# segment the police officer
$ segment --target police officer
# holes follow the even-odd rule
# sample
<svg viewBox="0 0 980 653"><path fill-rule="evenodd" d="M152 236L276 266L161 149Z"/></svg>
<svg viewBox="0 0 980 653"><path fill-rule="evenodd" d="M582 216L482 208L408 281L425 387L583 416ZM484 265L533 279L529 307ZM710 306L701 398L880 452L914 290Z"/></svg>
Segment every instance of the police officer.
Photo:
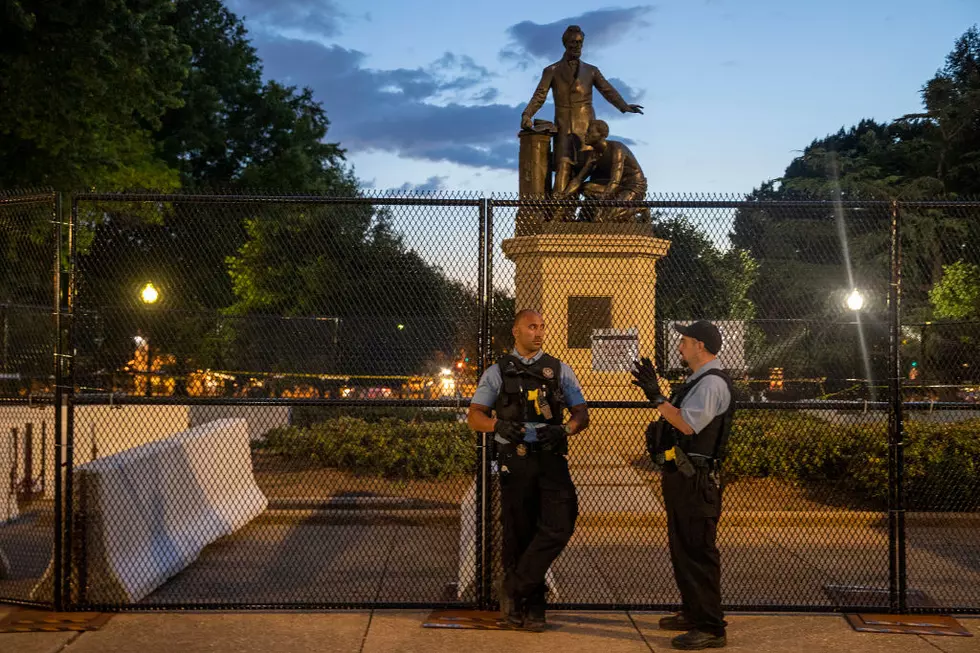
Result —
<svg viewBox="0 0 980 653"><path fill-rule="evenodd" d="M516 314L512 330L515 342L514 351L503 356L483 374L470 405L467 420L470 427L479 432L493 432L499 470L501 504L503 584L498 591L503 618L509 625L539 632L545 628L545 574L572 536L578 512L577 496L567 465L567 437L588 427L589 418L582 390L571 368L543 351L545 324L540 312L525 309ZM563 421L565 407L571 415L567 422Z"/></svg>
<svg viewBox="0 0 980 653"><path fill-rule="evenodd" d="M635 382L657 408L662 418L648 428L648 448L656 463L663 465L662 488L666 511L670 554L675 578L682 597L682 612L659 620L661 629L688 631L672 639L673 648L685 650L725 647L726 643L726 624L721 605L720 576L720 555L716 543L716 532L721 510L720 464L724 456L735 406L732 382L716 357L722 346L722 337L716 326L708 321L699 321L687 326L675 326L682 336L679 346L682 362L694 372L669 400L661 394L659 380L651 362L645 358L634 364Z"/></svg>

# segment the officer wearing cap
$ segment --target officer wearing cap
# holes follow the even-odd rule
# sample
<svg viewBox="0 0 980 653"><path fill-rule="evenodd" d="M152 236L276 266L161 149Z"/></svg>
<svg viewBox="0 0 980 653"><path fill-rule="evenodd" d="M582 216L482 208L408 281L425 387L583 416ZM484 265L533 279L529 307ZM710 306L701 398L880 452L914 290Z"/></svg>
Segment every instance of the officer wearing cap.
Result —
<svg viewBox="0 0 980 653"><path fill-rule="evenodd" d="M682 597L682 608L679 613L659 620L661 629L687 631L672 639L672 647L684 650L725 647L726 643L726 623L721 605L720 574L720 554L716 544L716 533L721 510L720 464L724 457L735 407L732 381L717 359L723 341L717 326L707 321L700 321L675 328L682 336L678 347L684 365L694 372L669 400L661 394L658 376L650 360L645 358L634 363L634 382L657 408L662 418L651 424L647 432L647 446L656 463L662 463L662 489L666 511L670 554L675 578Z"/></svg>
<svg viewBox="0 0 980 653"><path fill-rule="evenodd" d="M510 625L536 631L545 629L545 574L572 536L578 512L577 495L567 464L567 437L586 429L590 420L581 388L571 367L542 351L545 327L542 315L534 310L522 310L516 315L512 330L515 341L514 351L504 355L483 374L469 407L467 418L469 426L478 432L493 432L497 455L501 501L503 585L498 591L503 618ZM563 421L566 406L570 414L569 421Z"/></svg>

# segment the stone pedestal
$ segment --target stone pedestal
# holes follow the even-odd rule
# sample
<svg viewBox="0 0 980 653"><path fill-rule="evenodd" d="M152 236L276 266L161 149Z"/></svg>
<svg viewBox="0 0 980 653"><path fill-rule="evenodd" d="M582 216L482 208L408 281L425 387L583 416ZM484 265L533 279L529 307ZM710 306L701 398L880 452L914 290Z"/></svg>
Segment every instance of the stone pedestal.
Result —
<svg viewBox="0 0 980 653"><path fill-rule="evenodd" d="M655 352L656 261L668 253L670 242L655 237L649 224L607 224L550 222L541 225L541 233L504 240L502 246L505 256L515 263L516 309L532 308L541 312L546 324L545 350L570 365L581 383L587 401L642 401L643 393L632 384L627 362L617 371L595 370L589 337L590 325L637 334L640 355L653 357ZM643 432L636 433L639 424L655 419L655 410L590 409L592 424L584 439L605 441L603 447L627 439L624 451L636 452Z"/></svg>

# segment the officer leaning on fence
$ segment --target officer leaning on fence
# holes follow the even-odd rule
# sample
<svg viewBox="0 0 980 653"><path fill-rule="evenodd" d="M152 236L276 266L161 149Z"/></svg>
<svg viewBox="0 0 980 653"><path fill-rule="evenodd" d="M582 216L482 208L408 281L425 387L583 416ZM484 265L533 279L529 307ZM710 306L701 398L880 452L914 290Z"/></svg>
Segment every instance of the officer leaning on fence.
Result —
<svg viewBox="0 0 980 653"><path fill-rule="evenodd" d="M684 364L694 372L669 400L661 394L658 376L650 360L645 358L635 363L633 373L635 382L657 408L662 417L647 428L647 448L656 466L662 467L662 489L666 511L670 553L675 579L682 597L682 612L659 620L661 629L688 631L672 639L673 648L688 650L725 647L726 641L726 624L721 606L720 575L720 555L716 543L716 531L721 511L720 465L724 457L735 405L731 378L722 369L716 356L722 347L722 337L716 326L706 321L675 327L682 337L678 348Z"/></svg>
<svg viewBox="0 0 980 653"><path fill-rule="evenodd" d="M571 368L542 350L545 326L542 316L534 310L522 310L516 315L512 331L515 341L514 352L503 356L485 372L471 401L467 417L468 424L476 431L494 433L501 497L503 583L498 592L503 617L510 625L537 631L545 629L545 574L572 536L578 512L576 491L567 464L567 437L588 427L589 418L582 390ZM562 423L566 406L570 414L568 422Z"/></svg>

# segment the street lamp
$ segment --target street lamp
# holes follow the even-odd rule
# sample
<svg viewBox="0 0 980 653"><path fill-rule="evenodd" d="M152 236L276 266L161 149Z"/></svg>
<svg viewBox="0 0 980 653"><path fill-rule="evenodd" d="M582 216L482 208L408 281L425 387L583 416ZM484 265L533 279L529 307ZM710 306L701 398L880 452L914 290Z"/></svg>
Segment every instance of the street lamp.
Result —
<svg viewBox="0 0 980 653"><path fill-rule="evenodd" d="M140 292L140 300L149 305L156 303L159 298L159 291L151 282L147 282Z"/></svg>
<svg viewBox="0 0 980 653"><path fill-rule="evenodd" d="M865 301L865 296L856 288L846 297L846 304L847 308L853 311L859 311L863 308Z"/></svg>
<svg viewBox="0 0 980 653"><path fill-rule="evenodd" d="M149 329L149 324L147 324L147 330L145 338L137 338L137 346L144 345L146 350L146 385L144 394L149 398L152 394L152 354ZM154 286L152 282L147 282L141 289L139 295L141 301L148 307L153 305L159 300L160 296L159 290Z"/></svg>

